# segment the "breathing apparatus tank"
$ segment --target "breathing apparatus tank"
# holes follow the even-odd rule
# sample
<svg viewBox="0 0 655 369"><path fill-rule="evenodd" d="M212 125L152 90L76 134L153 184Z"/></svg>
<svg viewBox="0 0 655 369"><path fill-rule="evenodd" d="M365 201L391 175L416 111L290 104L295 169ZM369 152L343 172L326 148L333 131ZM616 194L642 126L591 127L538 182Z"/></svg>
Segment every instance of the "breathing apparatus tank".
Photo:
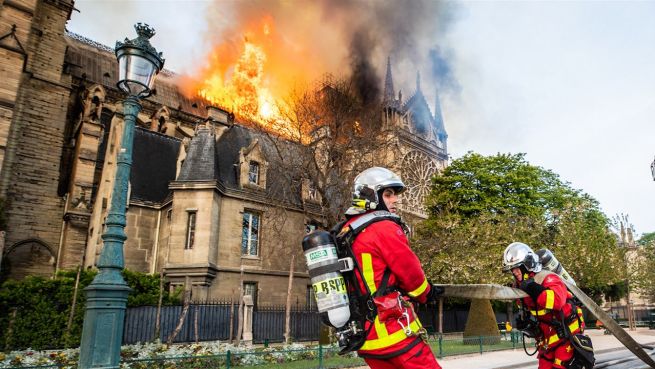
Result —
<svg viewBox="0 0 655 369"><path fill-rule="evenodd" d="M349 300L345 281L340 271L341 267L333 237L328 231L314 231L303 238L302 245L319 313L324 324L337 328L341 328L350 320Z"/></svg>
<svg viewBox="0 0 655 369"><path fill-rule="evenodd" d="M574 280L564 268L551 251L547 249L541 249L535 252L539 256L543 269L544 269L557 274L567 281L575 285L577 284Z"/></svg>

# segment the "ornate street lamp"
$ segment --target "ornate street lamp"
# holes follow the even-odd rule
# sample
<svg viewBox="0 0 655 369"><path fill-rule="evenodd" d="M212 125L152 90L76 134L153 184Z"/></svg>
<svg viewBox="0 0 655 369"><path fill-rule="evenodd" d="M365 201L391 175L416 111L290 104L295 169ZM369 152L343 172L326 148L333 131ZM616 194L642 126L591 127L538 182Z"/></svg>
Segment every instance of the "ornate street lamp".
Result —
<svg viewBox="0 0 655 369"><path fill-rule="evenodd" d="M127 237L125 233L127 196L132 158L132 148L136 118L141 109L139 99L149 96L156 76L163 67L165 61L148 40L155 34L154 29L145 24L138 23L134 26L139 36L135 39L116 43L115 51L119 65L119 75L118 88L128 95L123 104L124 125L121 148L118 154L116 173L110 208L106 220L106 230L102 236L103 246L97 265L99 272L91 284L85 288L87 299L81 343L79 365L80 369L97 368L119 368L120 354L127 297L130 290L121 274L124 264L123 245Z"/></svg>

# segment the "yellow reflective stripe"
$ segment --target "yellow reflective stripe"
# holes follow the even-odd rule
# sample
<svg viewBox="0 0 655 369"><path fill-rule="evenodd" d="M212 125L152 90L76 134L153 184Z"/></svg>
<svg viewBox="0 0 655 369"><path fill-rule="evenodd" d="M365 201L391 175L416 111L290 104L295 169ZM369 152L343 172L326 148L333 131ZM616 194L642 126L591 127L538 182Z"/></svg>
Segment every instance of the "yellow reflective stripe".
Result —
<svg viewBox="0 0 655 369"><path fill-rule="evenodd" d="M575 321L569 324L569 329L571 333L576 332L579 328L579 323L577 319ZM548 345L551 345L558 341L560 338L556 333L548 338Z"/></svg>
<svg viewBox="0 0 655 369"><path fill-rule="evenodd" d="M555 343L560 340L560 337L556 334L553 335L549 337L547 342L549 346Z"/></svg>
<svg viewBox="0 0 655 369"><path fill-rule="evenodd" d="M364 345L359 349L363 351L374 350L384 348L391 346L408 338L403 329L399 329L399 330L382 338L375 339L371 340L367 340ZM417 332L419 329L419 325L418 320L414 320L410 325L412 332Z"/></svg>
<svg viewBox="0 0 655 369"><path fill-rule="evenodd" d="M570 324L569 325L569 329L572 333L579 329L579 323L577 319L575 321Z"/></svg>
<svg viewBox="0 0 655 369"><path fill-rule="evenodd" d="M372 264L372 258L370 253L362 253L362 262L363 276L371 294L375 293L377 289L375 284L373 267Z"/></svg>
<svg viewBox="0 0 655 369"><path fill-rule="evenodd" d="M533 315L538 316L542 316L548 313L549 311L545 309L543 310L534 311L536 310L530 310L530 313Z"/></svg>
<svg viewBox="0 0 655 369"><path fill-rule="evenodd" d="M427 279L424 279L423 283L416 289L407 293L411 297L415 297L420 295L426 290L428 286L428 282Z"/></svg>
<svg viewBox="0 0 655 369"><path fill-rule="evenodd" d="M386 324L379 321L379 316L376 316L374 322L375 327L374 328L376 331L379 338L382 338L388 336L388 332L386 328Z"/></svg>
<svg viewBox="0 0 655 369"><path fill-rule="evenodd" d="M554 291L550 290L545 290L546 296L546 301L545 308L548 309L553 309L554 304L554 300L555 296L554 295Z"/></svg>

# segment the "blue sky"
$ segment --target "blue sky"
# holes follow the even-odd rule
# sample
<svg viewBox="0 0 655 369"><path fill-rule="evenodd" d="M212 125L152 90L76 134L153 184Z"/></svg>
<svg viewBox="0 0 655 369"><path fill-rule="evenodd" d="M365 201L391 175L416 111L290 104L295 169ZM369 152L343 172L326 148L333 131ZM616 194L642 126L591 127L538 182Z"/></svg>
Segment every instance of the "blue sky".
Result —
<svg viewBox="0 0 655 369"><path fill-rule="evenodd" d="M655 2L478 1L474 2L448 2L449 14L434 21L447 21L440 33L421 41L430 48L438 44L449 64L450 70L458 88L441 90L442 106L451 155L456 158L471 150L485 154L525 152L530 163L555 171L565 180L599 200L602 208L610 217L618 213L628 214L638 233L655 231L655 185L649 167L655 155ZM118 39L135 36L131 25L139 21L151 24L159 33L151 40L167 59L167 68L180 72L190 71L201 62L207 43L205 35L226 20L209 17L208 6L230 8L234 1L78 1L67 29L110 46ZM409 92L413 89L415 72L409 73L396 72L397 84ZM426 95L431 96L430 88L424 88Z"/></svg>

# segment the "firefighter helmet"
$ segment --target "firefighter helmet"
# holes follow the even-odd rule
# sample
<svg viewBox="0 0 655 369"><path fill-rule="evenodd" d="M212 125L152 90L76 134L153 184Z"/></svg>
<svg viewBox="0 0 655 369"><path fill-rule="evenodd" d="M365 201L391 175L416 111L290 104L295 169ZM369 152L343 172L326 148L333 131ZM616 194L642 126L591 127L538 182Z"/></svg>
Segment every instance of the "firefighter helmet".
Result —
<svg viewBox="0 0 655 369"><path fill-rule="evenodd" d="M503 272L509 272L513 269L519 267L524 267L526 272L532 272L537 273L542 270L542 266L539 257L528 245L520 242L512 242L505 250L503 256Z"/></svg>
<svg viewBox="0 0 655 369"><path fill-rule="evenodd" d="M381 198L381 191L388 188L393 188L397 194L403 192L406 188L400 177L388 169L380 167L373 167L365 170L356 177L354 182L353 201L353 206L367 210L378 208L383 202Z"/></svg>

